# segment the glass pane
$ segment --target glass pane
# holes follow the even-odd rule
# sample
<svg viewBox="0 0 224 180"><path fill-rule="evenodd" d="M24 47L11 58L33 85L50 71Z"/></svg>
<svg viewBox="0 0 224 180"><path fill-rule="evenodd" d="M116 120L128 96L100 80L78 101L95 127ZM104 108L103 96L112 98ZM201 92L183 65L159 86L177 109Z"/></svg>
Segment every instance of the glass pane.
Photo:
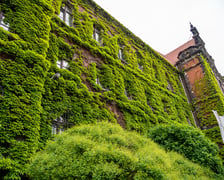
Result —
<svg viewBox="0 0 224 180"><path fill-rule="evenodd" d="M57 118L57 122L63 123L64 121L62 117L61 116Z"/></svg>
<svg viewBox="0 0 224 180"><path fill-rule="evenodd" d="M119 59L121 59L122 61L123 57L123 52L120 48L119 51L118 55Z"/></svg>
<svg viewBox="0 0 224 180"><path fill-rule="evenodd" d="M99 78L97 77L95 83L96 81L96 85L97 83L100 87L101 86Z"/></svg>
<svg viewBox="0 0 224 180"><path fill-rule="evenodd" d="M65 10L61 9L60 14L58 16L60 19L64 21L64 11Z"/></svg>
<svg viewBox="0 0 224 180"><path fill-rule="evenodd" d="M126 88L124 92L126 97L128 97L128 95L126 90Z"/></svg>
<svg viewBox="0 0 224 180"><path fill-rule="evenodd" d="M69 14L69 24L70 22L69 26L72 26L73 22L73 19L71 14Z"/></svg>
<svg viewBox="0 0 224 180"><path fill-rule="evenodd" d="M58 128L58 134L61 134L62 130L61 132L61 128Z"/></svg>
<svg viewBox="0 0 224 180"><path fill-rule="evenodd" d="M60 68L61 68L61 63L63 63L59 60L58 62L57 60L57 67Z"/></svg>
<svg viewBox="0 0 224 180"><path fill-rule="evenodd" d="M55 125L52 125L52 133L53 135L57 134L57 129Z"/></svg>
<svg viewBox="0 0 224 180"><path fill-rule="evenodd" d="M70 14L66 12L65 15L65 23L69 26L73 25L72 24L72 16Z"/></svg>
<svg viewBox="0 0 224 180"><path fill-rule="evenodd" d="M1 14L0 17L0 27L2 27L6 30L8 31L9 27L8 24L4 23L4 18L5 18L3 14Z"/></svg>
<svg viewBox="0 0 224 180"><path fill-rule="evenodd" d="M142 70L143 70L143 66L139 64L138 65L139 69Z"/></svg>
<svg viewBox="0 0 224 180"><path fill-rule="evenodd" d="M98 41L99 37L99 35L96 31L95 33L95 40Z"/></svg>
<svg viewBox="0 0 224 180"><path fill-rule="evenodd" d="M64 69L68 68L68 61L67 63L64 59L63 62L62 69Z"/></svg>
<svg viewBox="0 0 224 180"><path fill-rule="evenodd" d="M64 132L64 128L62 126L59 130L59 134L62 134L60 133Z"/></svg>

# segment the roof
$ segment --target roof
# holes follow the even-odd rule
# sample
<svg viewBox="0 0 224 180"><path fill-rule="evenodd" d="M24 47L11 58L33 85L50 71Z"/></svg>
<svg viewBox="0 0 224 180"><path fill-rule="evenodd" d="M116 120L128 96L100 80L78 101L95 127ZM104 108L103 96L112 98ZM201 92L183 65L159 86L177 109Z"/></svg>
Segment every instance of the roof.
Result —
<svg viewBox="0 0 224 180"><path fill-rule="evenodd" d="M191 40L187 42L175 49L169 53L165 55L164 54L164 58L168 60L172 65L175 65L177 63L178 59L178 54L182 51L186 49L191 46L194 46L195 44L195 43L194 39L191 39Z"/></svg>

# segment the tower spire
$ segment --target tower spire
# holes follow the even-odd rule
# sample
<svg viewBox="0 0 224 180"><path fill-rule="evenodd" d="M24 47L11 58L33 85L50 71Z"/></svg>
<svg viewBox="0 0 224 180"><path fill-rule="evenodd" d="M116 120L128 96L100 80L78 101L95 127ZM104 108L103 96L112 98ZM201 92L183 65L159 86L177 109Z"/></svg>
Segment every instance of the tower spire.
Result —
<svg viewBox="0 0 224 180"><path fill-rule="evenodd" d="M191 31L193 35L193 39L195 40L195 44L198 45L204 45L205 43L204 42L199 35L199 33L196 27L191 24L191 21L190 23L190 31Z"/></svg>
<svg viewBox="0 0 224 180"><path fill-rule="evenodd" d="M193 37L198 36L199 36L199 32L198 32L197 28L192 25L190 21L190 31L192 32L193 36Z"/></svg>

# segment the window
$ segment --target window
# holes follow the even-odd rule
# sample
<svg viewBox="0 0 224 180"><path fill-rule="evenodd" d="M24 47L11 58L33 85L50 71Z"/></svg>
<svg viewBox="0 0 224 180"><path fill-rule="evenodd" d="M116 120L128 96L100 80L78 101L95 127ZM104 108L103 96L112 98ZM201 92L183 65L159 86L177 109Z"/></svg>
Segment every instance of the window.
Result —
<svg viewBox="0 0 224 180"><path fill-rule="evenodd" d="M8 31L9 29L9 25L4 22L4 18L5 18L3 13L1 11L0 13L0 27L2 27L6 30Z"/></svg>
<svg viewBox="0 0 224 180"><path fill-rule="evenodd" d="M151 105L149 101L150 100L147 100L147 104L151 109L154 113L155 111L155 110Z"/></svg>
<svg viewBox="0 0 224 180"><path fill-rule="evenodd" d="M65 120L60 116L59 118L58 116L57 120L56 118L52 124L52 132L53 136L55 134L62 134L60 133L64 131Z"/></svg>
<svg viewBox="0 0 224 180"><path fill-rule="evenodd" d="M4 91L2 86L0 84L0 95L3 96L4 96Z"/></svg>
<svg viewBox="0 0 224 180"><path fill-rule="evenodd" d="M124 94L125 92L125 96L129 99L127 100L132 100L133 99L131 95L130 96L125 88Z"/></svg>
<svg viewBox="0 0 224 180"><path fill-rule="evenodd" d="M100 86L102 87L102 86L98 77L97 76L95 83Z"/></svg>
<svg viewBox="0 0 224 180"><path fill-rule="evenodd" d="M124 64L129 64L125 61L124 56L123 49L121 47L118 52L118 57L122 62Z"/></svg>
<svg viewBox="0 0 224 180"><path fill-rule="evenodd" d="M72 26L73 20L72 14L72 10L67 6L65 6L61 8L60 13L58 16L61 20L65 22L68 26Z"/></svg>
<svg viewBox="0 0 224 180"><path fill-rule="evenodd" d="M138 66L141 71L143 71L143 65L140 65L138 62Z"/></svg>
<svg viewBox="0 0 224 180"><path fill-rule="evenodd" d="M101 87L103 91L109 91L109 89L108 88L104 88L102 84L101 85L100 80L98 76L95 81L95 83Z"/></svg>
<svg viewBox="0 0 224 180"><path fill-rule="evenodd" d="M171 111L170 106L168 102L169 101L163 100L162 100L164 111L165 112L169 115L170 115Z"/></svg>
<svg viewBox="0 0 224 180"><path fill-rule="evenodd" d="M168 83L167 89L173 92L174 92L173 89L172 83L169 81L167 81Z"/></svg>
<svg viewBox="0 0 224 180"><path fill-rule="evenodd" d="M68 66L68 62L64 60L58 60L57 63L57 67L62 69L66 69L70 66Z"/></svg>
<svg viewBox="0 0 224 180"><path fill-rule="evenodd" d="M74 60L80 57L79 56L77 53L74 53L73 56L73 60Z"/></svg>
<svg viewBox="0 0 224 180"><path fill-rule="evenodd" d="M99 29L95 28L94 29L93 36L93 40L94 38L97 42L101 44L101 38Z"/></svg>
<svg viewBox="0 0 224 180"><path fill-rule="evenodd" d="M68 122L68 120L71 115L72 114L67 112L65 113L61 116L55 119L52 123L52 133L53 135L57 134L61 134L64 130L71 126L72 124Z"/></svg>
<svg viewBox="0 0 224 180"><path fill-rule="evenodd" d="M123 49L119 49L118 56L119 59L124 60L123 55Z"/></svg>

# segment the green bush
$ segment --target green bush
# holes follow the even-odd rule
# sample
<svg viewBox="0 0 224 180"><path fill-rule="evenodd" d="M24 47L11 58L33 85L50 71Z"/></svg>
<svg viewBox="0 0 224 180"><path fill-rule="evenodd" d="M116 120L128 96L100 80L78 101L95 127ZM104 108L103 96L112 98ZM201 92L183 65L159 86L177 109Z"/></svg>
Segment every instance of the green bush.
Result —
<svg viewBox="0 0 224 180"><path fill-rule="evenodd" d="M104 122L97 125L84 125L70 129L66 132L55 137L54 141L51 141L47 144L46 149L36 154L27 168L27 172L31 179L86 179L157 179L185 179L202 178L206 179L214 177L215 174L207 168L203 168L193 163L174 152L167 153L156 144L149 139L143 137L133 132L127 132L117 125L110 124Z"/></svg>
<svg viewBox="0 0 224 180"><path fill-rule="evenodd" d="M165 150L171 151L175 151L183 155L187 158L194 162L198 163L206 167L207 167L211 168L214 172L219 173L223 173L223 167L221 159L218 156L218 146L210 141L202 132L197 129L194 128L186 125L159 125L149 130L148 135L148 137L165 148Z"/></svg>

